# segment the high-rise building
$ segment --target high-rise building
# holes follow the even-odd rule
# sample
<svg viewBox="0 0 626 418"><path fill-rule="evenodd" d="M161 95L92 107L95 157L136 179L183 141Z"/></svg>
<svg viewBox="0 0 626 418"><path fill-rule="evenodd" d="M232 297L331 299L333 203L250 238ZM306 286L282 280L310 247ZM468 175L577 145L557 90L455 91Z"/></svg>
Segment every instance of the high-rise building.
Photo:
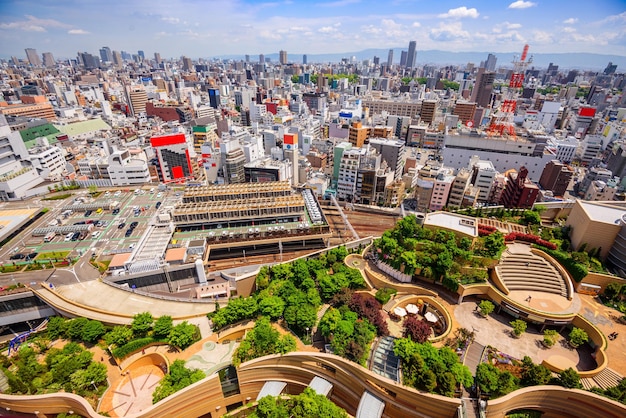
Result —
<svg viewBox="0 0 626 418"><path fill-rule="evenodd" d="M192 71L195 69L193 63L192 59L187 57L183 56L182 60L183 62L183 70L188 71Z"/></svg>
<svg viewBox="0 0 626 418"><path fill-rule="evenodd" d="M394 180L400 179L402 175L405 161L404 157L405 149L405 145L404 141L392 139L377 138L373 138L369 140L370 147L374 149L381 155L383 160L387 162L387 165L394 174L393 176Z"/></svg>
<svg viewBox="0 0 626 418"><path fill-rule="evenodd" d="M193 170L190 157L188 145L186 141L185 134L179 133L176 134L153 137L149 140L152 146L158 159L159 180L164 183L175 182L182 182L193 177Z"/></svg>
<svg viewBox="0 0 626 418"><path fill-rule="evenodd" d="M308 64L308 58L306 54L304 54L303 57L303 63L304 65Z"/></svg>
<svg viewBox="0 0 626 418"><path fill-rule="evenodd" d="M500 200L501 204L508 208L531 208L533 205L539 193L538 187L531 181L527 179L528 171L523 165L518 172L512 172L508 174L507 179L506 186Z"/></svg>
<svg viewBox="0 0 626 418"><path fill-rule="evenodd" d="M264 64L265 62L265 58L264 54L260 54L259 57L259 63Z"/></svg>
<svg viewBox="0 0 626 418"><path fill-rule="evenodd" d="M407 51L401 51L400 65L401 67L405 67L407 62Z"/></svg>
<svg viewBox="0 0 626 418"><path fill-rule="evenodd" d="M415 68L416 62L416 41L410 41L409 44L407 56L406 67L409 68Z"/></svg>
<svg viewBox="0 0 626 418"><path fill-rule="evenodd" d="M362 147L365 143L369 136L369 128L363 126L361 122L355 121L349 128L349 142L354 146L358 148Z"/></svg>
<svg viewBox="0 0 626 418"><path fill-rule="evenodd" d="M155 62L158 64L156 65L161 64L162 60L161 55L160 57L160 53L156 52L155 51L154 56Z"/></svg>
<svg viewBox="0 0 626 418"><path fill-rule="evenodd" d="M488 71L494 72L496 68L497 57L493 54L489 53L488 56L487 60L485 62L485 69Z"/></svg>
<svg viewBox="0 0 626 418"><path fill-rule="evenodd" d="M113 55L110 48L106 46L100 49L100 56L102 61L105 62L113 62Z"/></svg>
<svg viewBox="0 0 626 418"><path fill-rule="evenodd" d="M118 68L121 68L123 64L123 59L121 53L118 51L113 51L113 61L114 65Z"/></svg>
<svg viewBox="0 0 626 418"><path fill-rule="evenodd" d="M219 108L220 102L220 94L219 89L215 88L209 88L208 90L210 106L215 109Z"/></svg>
<svg viewBox="0 0 626 418"><path fill-rule="evenodd" d="M388 65L389 69L393 64L393 57L394 53L393 49L390 49L388 53L387 67Z"/></svg>
<svg viewBox="0 0 626 418"><path fill-rule="evenodd" d="M142 61L145 60L145 55L144 51L140 50L138 50L138 56L140 56Z"/></svg>
<svg viewBox="0 0 626 418"><path fill-rule="evenodd" d="M36 49L32 48L26 48L25 50L27 58L31 66L41 66L41 61L37 53Z"/></svg>
<svg viewBox="0 0 626 418"><path fill-rule="evenodd" d="M54 67L56 63L52 53L50 52L45 52L42 54L43 60L43 65L47 67Z"/></svg>
<svg viewBox="0 0 626 418"><path fill-rule="evenodd" d="M566 191L573 174L573 169L557 160L552 160L546 164L542 172L539 182L540 186L545 190L552 191L554 196L563 196Z"/></svg>
<svg viewBox="0 0 626 418"><path fill-rule="evenodd" d="M287 51L281 50L279 53L279 62L283 65L287 64Z"/></svg>
<svg viewBox="0 0 626 418"><path fill-rule="evenodd" d="M453 115L457 115L459 117L459 121L463 124L467 124L468 120L473 122L476 109L476 103L470 102L463 102L459 101L455 103L453 111Z"/></svg>
<svg viewBox="0 0 626 418"><path fill-rule="evenodd" d="M128 94L130 107L131 107L131 115L135 116L140 114L146 112L146 103L148 99L146 91L142 88L134 88L129 90Z"/></svg>
<svg viewBox="0 0 626 418"><path fill-rule="evenodd" d="M477 73L476 80L472 93L471 100L472 102L476 102L478 106L485 108L489 108L491 101L491 96L493 88L493 84L495 79L495 73L487 71L486 72L484 68L480 68Z"/></svg>

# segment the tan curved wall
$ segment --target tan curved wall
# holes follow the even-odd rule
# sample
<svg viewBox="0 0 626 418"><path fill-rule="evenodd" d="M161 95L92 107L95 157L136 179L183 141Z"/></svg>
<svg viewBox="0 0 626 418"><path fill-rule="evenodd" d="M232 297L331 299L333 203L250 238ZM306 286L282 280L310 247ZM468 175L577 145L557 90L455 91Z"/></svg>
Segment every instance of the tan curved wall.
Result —
<svg viewBox="0 0 626 418"><path fill-rule="evenodd" d="M225 327L217 333L218 342L222 342L225 340L232 340L238 338L243 337L248 330L254 328L255 322L254 320L248 320L232 326Z"/></svg>
<svg viewBox="0 0 626 418"><path fill-rule="evenodd" d="M546 412L542 417L581 418L597 417L608 418L621 418L626 416L626 406L610 399L587 391L572 389L566 389L556 386L535 386L517 390L503 397L488 401L486 413L486 418L502 418L507 413L516 409L533 409Z"/></svg>
<svg viewBox="0 0 626 418"><path fill-rule="evenodd" d="M314 376L319 376L334 384L330 399L354 416L363 391L367 390L381 398L386 404L383 416L387 418L404 417L455 417L460 400L420 392L410 388L401 386L362 367L334 355L322 353L292 353L282 356L268 356L242 364L238 370L241 393L224 399L218 375L213 375L182 390L137 415L136 418L150 418L158 416L197 417L210 412L214 418L225 414L226 406L238 402L246 403L255 399L266 380L280 380L288 383L286 393L300 393L310 382ZM586 391L566 389L558 386L537 386L518 390L506 396L488 401L486 418L500 418L510 411L523 408L544 411L546 417L584 418L591 417L616 418L626 416L626 406L611 400ZM51 416L71 410L86 417L101 418L83 399L73 394L59 393L46 395L26 396L0 395L0 408L10 407L12 411L28 412L37 411Z"/></svg>
<svg viewBox="0 0 626 418"><path fill-rule="evenodd" d="M265 380L279 380L288 382L288 386L295 386L301 391L317 375L333 383L330 399L350 414L355 415L361 395L366 390L382 399L385 403L383 417L420 417L425 415L435 417L454 417L461 402L459 399L448 398L437 395L422 393L414 389L401 386L358 365L331 354L319 353L312 354L292 353L282 356L269 356L242 364L239 369L239 379L247 383L241 385L242 392L255 392Z"/></svg>
<svg viewBox="0 0 626 418"><path fill-rule="evenodd" d="M492 280L499 289L507 296L510 292L508 288L505 284L503 280L502 280L498 271L495 267L491 271L491 275L490 275Z"/></svg>
<svg viewBox="0 0 626 418"><path fill-rule="evenodd" d="M446 308L435 299L429 296L421 295L411 295L403 298L391 307L390 310L391 312L396 307L401 306L403 307L410 303L416 304L419 299L428 304L434 307L438 312L444 316L446 323L446 328L442 334L434 338L429 338L429 342L437 342L443 340L451 332L452 326L452 319L449 313Z"/></svg>
<svg viewBox="0 0 626 418"><path fill-rule="evenodd" d="M364 269L364 271L368 278L377 289L385 287L392 287L399 291L403 291L414 294L433 296L433 297L437 296L437 293L414 284L394 282L387 280L383 274L376 271L369 267L369 262L366 262Z"/></svg>
<svg viewBox="0 0 626 418"><path fill-rule="evenodd" d="M121 365L123 373L128 370L132 370L139 367L148 366L154 366L158 367L162 364L165 364L167 366L167 370L164 372L167 374L169 370L169 362L167 358L163 355L157 352L147 354L143 355L134 361L130 362L131 363L125 365L123 361Z"/></svg>

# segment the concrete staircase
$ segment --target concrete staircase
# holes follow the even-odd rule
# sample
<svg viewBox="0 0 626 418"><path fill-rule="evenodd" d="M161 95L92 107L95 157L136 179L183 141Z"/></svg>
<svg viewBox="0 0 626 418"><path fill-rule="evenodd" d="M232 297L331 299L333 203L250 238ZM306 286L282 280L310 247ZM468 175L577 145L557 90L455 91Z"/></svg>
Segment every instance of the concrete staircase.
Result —
<svg viewBox="0 0 626 418"><path fill-rule="evenodd" d="M581 383L585 389L590 389L593 387L599 387L605 389L615 386L619 383L622 378L623 377L613 370L609 368L605 368L602 372L592 378L582 378Z"/></svg>

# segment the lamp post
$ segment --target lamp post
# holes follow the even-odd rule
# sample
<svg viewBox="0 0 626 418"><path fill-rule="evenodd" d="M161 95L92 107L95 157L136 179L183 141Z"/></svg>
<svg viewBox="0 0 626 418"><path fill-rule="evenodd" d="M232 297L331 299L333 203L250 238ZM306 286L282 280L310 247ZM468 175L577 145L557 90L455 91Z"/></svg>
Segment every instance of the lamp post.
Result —
<svg viewBox="0 0 626 418"><path fill-rule="evenodd" d="M94 381L92 379L91 384L92 386L93 384L94 390L95 391L97 392L98 388L97 390L97 386L96 386Z"/></svg>
<svg viewBox="0 0 626 418"><path fill-rule="evenodd" d="M309 338L309 342L312 343L312 338L310 336L309 331L309 327L306 327L307 337Z"/></svg>

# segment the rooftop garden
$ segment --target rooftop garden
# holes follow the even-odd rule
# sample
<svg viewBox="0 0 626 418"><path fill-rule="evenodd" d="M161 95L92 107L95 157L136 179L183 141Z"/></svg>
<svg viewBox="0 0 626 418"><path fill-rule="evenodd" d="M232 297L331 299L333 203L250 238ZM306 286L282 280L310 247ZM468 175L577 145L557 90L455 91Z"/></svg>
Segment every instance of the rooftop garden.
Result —
<svg viewBox="0 0 626 418"><path fill-rule="evenodd" d="M436 281L441 281L444 286L452 291L456 291L459 285L486 281L487 277L486 267L494 263L505 248L504 237L500 232L493 230L478 238L473 242L468 238L457 238L454 233L440 229L433 230L421 227L414 215L410 215L397 222L394 228L385 232L382 237L374 241L372 250L375 257L403 273L413 276L419 276Z"/></svg>
<svg viewBox="0 0 626 418"><path fill-rule="evenodd" d="M291 263L279 264L261 269L256 279L257 289L251 297L230 299L228 305L208 315L216 331L228 325L247 319L255 319L260 316L266 316L271 320L280 320L299 337L305 341L310 340L310 333L317 321L317 312L322 303L328 301L343 289L358 289L366 287L360 271L346 266L343 262L348 253L345 247L339 247L315 258L297 260Z"/></svg>

